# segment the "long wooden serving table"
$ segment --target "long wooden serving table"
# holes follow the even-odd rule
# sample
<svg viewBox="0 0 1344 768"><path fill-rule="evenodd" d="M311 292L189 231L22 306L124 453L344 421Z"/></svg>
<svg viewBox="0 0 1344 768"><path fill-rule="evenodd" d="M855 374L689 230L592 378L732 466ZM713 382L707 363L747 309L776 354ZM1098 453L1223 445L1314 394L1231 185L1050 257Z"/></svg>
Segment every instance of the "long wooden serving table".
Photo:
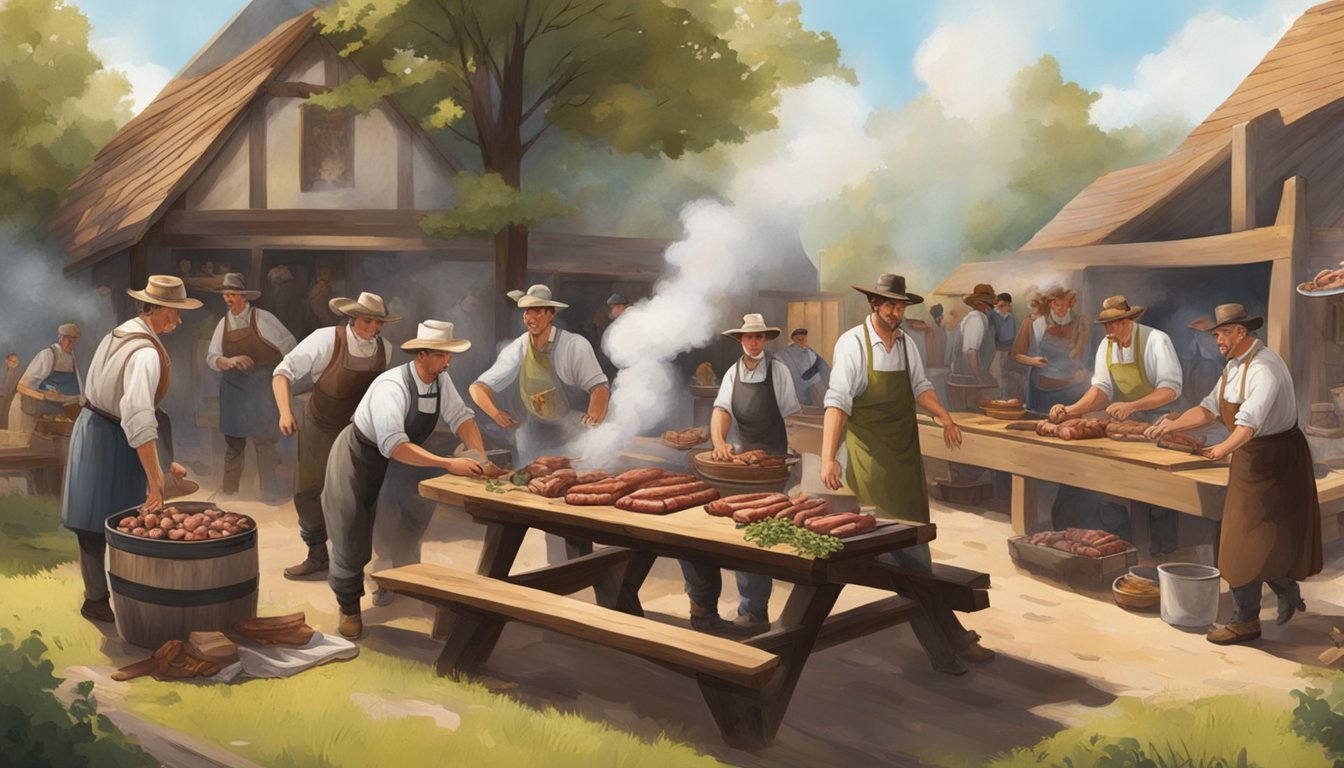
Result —
<svg viewBox="0 0 1344 768"><path fill-rule="evenodd" d="M952 413L964 436L961 448L953 450L944 445L942 429L929 416L920 416L919 427L922 455L1012 473L1011 522L1015 534L1029 533L1037 522L1037 481L1060 483L1143 502L1210 519L1220 519L1228 481L1228 465L1143 442L1118 441L1107 438L1071 441L1039 436L1033 431L1008 430L1009 422L978 414ZM1344 473L1334 472L1317 481L1323 516L1338 513L1344 504Z"/></svg>
<svg viewBox="0 0 1344 768"><path fill-rule="evenodd" d="M806 660L813 651L908 621L934 664L955 657L916 598L938 577L916 576L874 562L875 556L934 539L934 525L885 522L875 531L846 539L844 548L827 559L807 560L783 545L766 550L746 541L731 519L709 516L701 506L662 516L633 513L606 506L572 506L519 489L502 493L487 491L483 481L445 475L419 484L423 497L461 507L486 529L485 544L475 575L436 566L405 567L373 574L379 584L441 606L434 633L447 641L438 663L439 672L470 671L487 660L507 620L526 621L646 658L695 678L725 739L736 746L759 747L772 741ZM699 560L725 568L760 573L795 584L782 613L768 631L740 643L643 617L637 594L656 556ZM607 546L588 556L524 573L511 573L524 534L531 528L565 536L585 538ZM832 616L835 601L845 584L861 584L900 593ZM594 585L614 571L620 577L620 599L615 606L596 606L563 596ZM988 576L965 571L962 596L974 593L976 605L959 604L958 611L987 607Z"/></svg>

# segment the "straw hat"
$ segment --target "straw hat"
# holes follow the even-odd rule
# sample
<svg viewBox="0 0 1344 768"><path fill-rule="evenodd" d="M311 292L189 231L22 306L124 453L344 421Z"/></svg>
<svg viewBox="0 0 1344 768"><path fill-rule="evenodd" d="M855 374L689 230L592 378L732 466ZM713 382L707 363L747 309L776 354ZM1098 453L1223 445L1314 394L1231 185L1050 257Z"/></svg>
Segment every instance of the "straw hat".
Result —
<svg viewBox="0 0 1344 768"><path fill-rule="evenodd" d="M725 331L722 335L738 338L741 334L752 333L765 333L768 341L780 336L781 328L766 325L761 314L751 313L743 316L742 327Z"/></svg>
<svg viewBox="0 0 1344 768"><path fill-rule="evenodd" d="M259 290L249 289L245 288L245 277L240 273L229 273L224 276L222 283L219 288L213 290L214 293L234 293L243 295L248 301L254 300L260 297L261 293Z"/></svg>
<svg viewBox="0 0 1344 768"><path fill-rule="evenodd" d="M380 320L385 323L393 323L399 321L402 317L389 313L381 296L367 292L361 292L358 301L343 297L337 297L330 299L328 304L331 311L337 314L352 318L361 317L366 317Z"/></svg>
<svg viewBox="0 0 1344 768"><path fill-rule="evenodd" d="M1140 306L1130 306L1124 296L1112 296L1103 301L1102 309L1095 320L1096 324L1101 324L1131 318L1136 320L1146 312L1146 307Z"/></svg>
<svg viewBox="0 0 1344 768"><path fill-rule="evenodd" d="M1230 303L1217 306L1214 311L1214 328L1229 324L1241 324L1249 331L1255 331L1263 325L1263 318L1251 316L1246 312L1243 305L1236 303Z"/></svg>
<svg viewBox="0 0 1344 768"><path fill-rule="evenodd" d="M450 322L429 319L418 324L416 337L401 344L401 350L412 351L421 349L456 353L466 351L473 344L468 340L454 337L454 324Z"/></svg>
<svg viewBox="0 0 1344 768"><path fill-rule="evenodd" d="M148 279L146 288L142 291L127 289L127 294L139 301L166 307L180 309L196 309L202 307L202 302L196 299L187 297L185 285L180 277L164 275L151 275Z"/></svg>
<svg viewBox="0 0 1344 768"><path fill-rule="evenodd" d="M549 307L560 309L566 308L570 305L553 300L551 291L548 286L537 284L528 288L526 292L517 290L509 291L506 295L511 299L515 300L518 307L523 309L535 307Z"/></svg>
<svg viewBox="0 0 1344 768"><path fill-rule="evenodd" d="M975 303L982 302L992 307L997 302L997 293L990 284L977 284L971 293L964 295L963 300L967 306L974 306Z"/></svg>
<svg viewBox="0 0 1344 768"><path fill-rule="evenodd" d="M924 300L922 296L907 291L905 278L901 275L887 274L880 275L874 288L866 288L856 285L851 286L856 290L870 297L876 297L903 301L911 305L923 303Z"/></svg>
<svg viewBox="0 0 1344 768"><path fill-rule="evenodd" d="M73 337L78 338L81 334L80 330L77 324L73 323L66 323L58 326L58 336L63 337Z"/></svg>

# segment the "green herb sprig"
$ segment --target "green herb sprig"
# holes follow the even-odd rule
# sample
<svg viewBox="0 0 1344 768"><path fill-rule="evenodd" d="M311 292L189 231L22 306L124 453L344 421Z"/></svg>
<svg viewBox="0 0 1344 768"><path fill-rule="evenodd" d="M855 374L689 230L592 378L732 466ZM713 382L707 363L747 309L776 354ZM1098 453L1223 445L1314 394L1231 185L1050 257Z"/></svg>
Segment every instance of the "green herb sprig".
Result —
<svg viewBox="0 0 1344 768"><path fill-rule="evenodd" d="M771 518L745 525L743 538L762 548L769 548L778 544L788 544L801 556L809 559L826 558L844 548L844 544L839 538L826 534L821 534L793 524L791 520Z"/></svg>

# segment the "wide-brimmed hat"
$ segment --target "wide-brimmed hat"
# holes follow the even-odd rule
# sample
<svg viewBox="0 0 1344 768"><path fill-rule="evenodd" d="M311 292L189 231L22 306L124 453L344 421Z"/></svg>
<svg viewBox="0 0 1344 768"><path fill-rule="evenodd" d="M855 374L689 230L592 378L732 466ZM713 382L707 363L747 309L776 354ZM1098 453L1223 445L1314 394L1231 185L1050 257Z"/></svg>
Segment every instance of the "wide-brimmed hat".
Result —
<svg viewBox="0 0 1344 768"><path fill-rule="evenodd" d="M1101 324L1131 318L1136 320L1146 312L1146 307L1140 306L1130 306L1124 296L1114 296L1106 298L1103 302L1102 307L1094 323Z"/></svg>
<svg viewBox="0 0 1344 768"><path fill-rule="evenodd" d="M613 293L606 301L607 306L624 305L629 305L631 302L627 297L619 293Z"/></svg>
<svg viewBox="0 0 1344 768"><path fill-rule="evenodd" d="M234 293L243 295L245 299L250 301L259 298L262 293L258 290L246 288L244 275L240 273L227 273L219 287L213 290L214 293Z"/></svg>
<svg viewBox="0 0 1344 768"><path fill-rule="evenodd" d="M559 309L566 308L570 305L553 300L550 288L545 285L537 284L528 288L526 292L517 290L510 291L505 295L514 300L519 308L548 307Z"/></svg>
<svg viewBox="0 0 1344 768"><path fill-rule="evenodd" d="M1249 315L1242 304L1234 303L1228 303L1216 307L1214 311L1214 328L1230 324L1241 324L1249 331L1258 330L1263 324L1263 318Z"/></svg>
<svg viewBox="0 0 1344 768"><path fill-rule="evenodd" d="M778 337L781 332L780 328L766 325L762 315L757 313L751 313L743 316L742 327L725 331L723 335L735 338L745 333L765 333L768 340Z"/></svg>
<svg viewBox="0 0 1344 768"><path fill-rule="evenodd" d="M65 323L58 326L58 337L79 337L81 334L80 329L76 323Z"/></svg>
<svg viewBox="0 0 1344 768"><path fill-rule="evenodd" d="M1033 301L1048 301L1069 296L1073 291L1060 284L1055 284L1046 288L1035 294L1032 298Z"/></svg>
<svg viewBox="0 0 1344 768"><path fill-rule="evenodd" d="M977 284L972 291L964 296L963 300L966 305L971 306L978 302L982 302L992 307L997 301L997 293L990 284Z"/></svg>
<svg viewBox="0 0 1344 768"><path fill-rule="evenodd" d="M421 349L437 351L444 351L456 353L465 351L471 347L472 343L468 340L454 337L454 323L430 319L418 323L416 337L401 344L401 350L412 351Z"/></svg>
<svg viewBox="0 0 1344 768"><path fill-rule="evenodd" d="M874 288L867 288L856 285L851 286L856 290L870 297L877 297L902 301L912 305L923 303L924 297L906 290L906 282L904 276L892 274L881 274Z"/></svg>
<svg viewBox="0 0 1344 768"><path fill-rule="evenodd" d="M809 335L809 330L806 328L800 327L794 329L790 334L790 338L795 337L801 335Z"/></svg>
<svg viewBox="0 0 1344 768"><path fill-rule="evenodd" d="M1193 330L1201 332L1209 332L1214 326L1214 322L1213 318L1207 315L1203 315L1188 323L1187 327Z"/></svg>
<svg viewBox="0 0 1344 768"><path fill-rule="evenodd" d="M392 314L387 310L383 298L379 295L362 291L357 300L341 297L336 297L329 300L329 309L333 312L350 318L363 317L372 318L387 323L394 323L400 320L401 316Z"/></svg>
<svg viewBox="0 0 1344 768"><path fill-rule="evenodd" d="M146 288L142 291L127 289L127 294L139 301L166 307L180 309L196 309L202 306L201 300L187 297L185 285L180 277L164 275L151 275L148 279Z"/></svg>

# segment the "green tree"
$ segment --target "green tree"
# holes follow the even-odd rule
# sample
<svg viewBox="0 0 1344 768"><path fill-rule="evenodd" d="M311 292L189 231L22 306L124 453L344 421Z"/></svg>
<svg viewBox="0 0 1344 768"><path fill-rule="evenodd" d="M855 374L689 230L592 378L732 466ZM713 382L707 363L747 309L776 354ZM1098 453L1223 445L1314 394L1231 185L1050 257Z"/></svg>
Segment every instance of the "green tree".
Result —
<svg viewBox="0 0 1344 768"><path fill-rule="evenodd" d="M312 100L322 106L369 108L380 98L392 95L433 130L445 131L477 152L484 179L458 178L459 211L428 218L424 226L437 234L458 235L488 229L494 234L497 288L519 287L527 270L527 228L569 210L551 191L523 187L524 157L554 128L573 141L598 144L620 153L676 158L774 126L770 109L777 89L826 71L843 74L833 38L806 31L798 20L798 4L761 0L497 0L487 3L464 0L343 0L320 15L319 24L367 74ZM509 308L500 298L496 318L506 322Z"/></svg>
<svg viewBox="0 0 1344 768"><path fill-rule="evenodd" d="M0 4L0 104L4 105L0 112L0 216L28 234L38 234L55 208L60 193L92 159L95 154L130 117L130 84L122 74L106 70L88 45L89 21L78 9L59 0L9 0Z"/></svg>

